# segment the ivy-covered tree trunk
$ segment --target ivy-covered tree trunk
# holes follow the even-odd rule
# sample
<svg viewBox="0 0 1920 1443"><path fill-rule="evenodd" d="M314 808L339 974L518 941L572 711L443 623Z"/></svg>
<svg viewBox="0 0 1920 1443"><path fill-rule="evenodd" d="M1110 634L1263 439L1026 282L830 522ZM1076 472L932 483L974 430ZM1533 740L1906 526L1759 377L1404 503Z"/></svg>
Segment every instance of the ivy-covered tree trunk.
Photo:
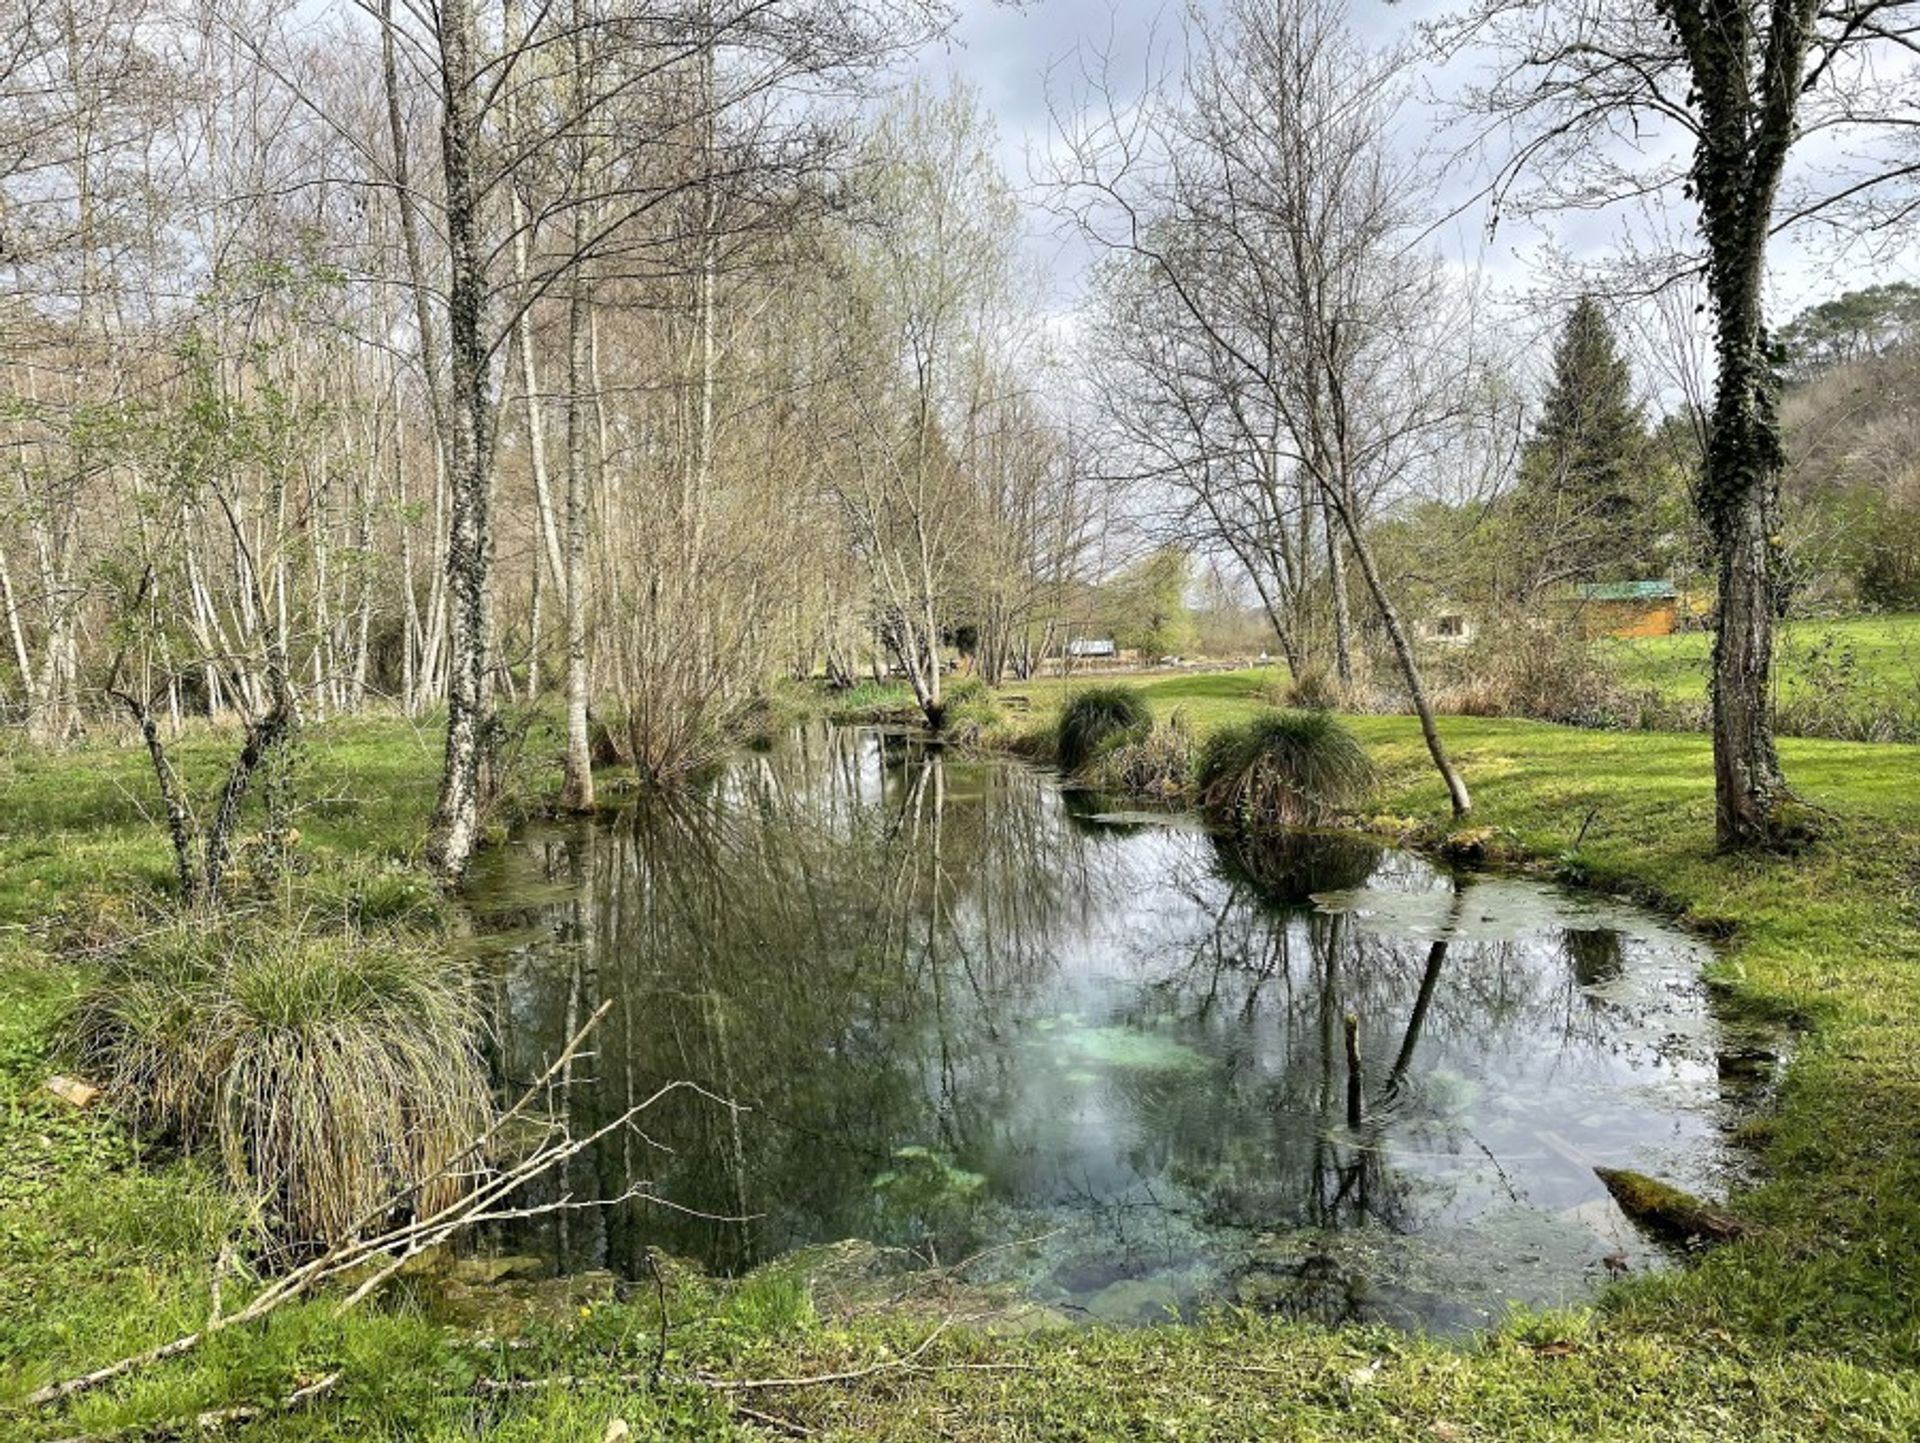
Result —
<svg viewBox="0 0 1920 1443"><path fill-rule="evenodd" d="M1778 807L1787 794L1776 751L1770 709L1770 667L1773 635L1774 583L1768 500L1761 490L1746 493L1714 526L1718 556L1719 616L1713 652L1712 695L1717 837L1722 847L1735 850L1767 848L1779 843Z"/></svg>
<svg viewBox="0 0 1920 1443"><path fill-rule="evenodd" d="M491 402L488 381L489 351L482 327L485 301L485 265L478 239L479 199L474 173L478 136L475 23L471 0L445 0L440 9L440 38L444 92L442 148L450 270L448 324L450 411L448 430L449 522L446 574L448 598L447 734L442 779L427 846L427 863L444 881L456 880L465 869L478 840L483 751L490 745L487 688Z"/></svg>
<svg viewBox="0 0 1920 1443"><path fill-rule="evenodd" d="M1664 6L1687 57L1699 120L1693 176L1708 249L1707 286L1715 310L1717 379L1706 465L1698 497L1699 510L1715 544L1719 591L1712 683L1717 838L1725 850L1758 850L1783 841L1781 803L1788 795L1778 760L1770 712L1773 629L1778 600L1776 506L1784 458L1763 318L1766 251L1782 170L1795 135L1807 52L1814 35L1818 0L1774 0L1764 7L1724 0L1665 0Z"/></svg>
<svg viewBox="0 0 1920 1443"><path fill-rule="evenodd" d="M1775 745L1771 712L1771 667L1777 587L1775 516L1784 455L1775 408L1761 312L1763 261L1759 245L1740 245L1710 267L1710 284L1717 311L1718 375L1705 473L1697 500L1716 552L1718 600L1711 683L1717 838L1723 849L1764 849L1778 842L1777 811L1787 792ZM1766 217L1749 215L1745 229L1729 219L1725 227L1736 241L1748 232L1764 241Z"/></svg>

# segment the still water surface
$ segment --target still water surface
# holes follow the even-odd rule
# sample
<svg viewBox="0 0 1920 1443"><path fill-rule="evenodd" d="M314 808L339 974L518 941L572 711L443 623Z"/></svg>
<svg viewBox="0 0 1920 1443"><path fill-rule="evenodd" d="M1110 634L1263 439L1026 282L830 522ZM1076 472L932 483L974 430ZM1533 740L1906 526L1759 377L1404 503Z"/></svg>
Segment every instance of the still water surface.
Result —
<svg viewBox="0 0 1920 1443"><path fill-rule="evenodd" d="M618 1001L572 1087L576 1129L591 1127L672 1080L690 1080L738 1107L680 1093L583 1160L569 1184L576 1197L611 1196L646 1178L675 1209L637 1201L550 1218L518 1245L638 1277L650 1246L732 1272L811 1244L857 1237L947 1262L1018 1239L1045 1240L992 1255L979 1270L1071 1315L1141 1323L1219 1303L1451 1331L1495 1319L1511 1300L1552 1304L1585 1297L1613 1266L1663 1265L1603 1195L1592 1164L1635 1167L1712 1192L1733 1165L1725 1130L1753 1088L1751 1039L1729 1039L1699 982L1706 945L1633 908L1527 881L1447 872L1412 856L1343 838L1298 838L1249 850L1178 817L1114 811L1017 761L961 758L873 729L819 728L738 762L698 795L644 799L592 822L533 825L486 860L470 894L495 972L501 1063L509 1078L530 1079L602 999ZM1349 1118L1348 1015L1357 1021L1359 1125Z"/></svg>

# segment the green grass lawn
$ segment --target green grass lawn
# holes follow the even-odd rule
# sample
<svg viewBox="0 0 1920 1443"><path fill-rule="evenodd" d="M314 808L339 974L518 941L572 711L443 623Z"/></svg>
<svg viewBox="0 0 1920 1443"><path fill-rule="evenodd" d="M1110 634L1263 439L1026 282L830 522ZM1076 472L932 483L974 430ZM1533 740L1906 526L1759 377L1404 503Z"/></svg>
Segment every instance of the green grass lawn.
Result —
<svg viewBox="0 0 1920 1443"><path fill-rule="evenodd" d="M1910 710L1920 703L1920 615L1888 615L1830 620L1789 621L1780 627L1776 647L1777 684L1782 701L1796 700L1815 688L1842 685L1858 689L1864 698L1898 701ZM1694 632L1665 637L1613 640L1603 643L1603 651L1614 660L1624 681L1679 701L1703 702L1706 698L1711 634Z"/></svg>
<svg viewBox="0 0 1920 1443"><path fill-rule="evenodd" d="M1068 694L1092 681L1136 687L1163 720L1178 710L1200 732L1226 721L1238 719L1270 701L1270 693L1286 680L1286 671L1281 667L1229 671L1152 673L1089 678L1042 677L1005 685L1002 692L1027 699L1029 719L1050 718Z"/></svg>
<svg viewBox="0 0 1920 1443"><path fill-rule="evenodd" d="M147 753L137 745L93 746L75 752L45 753L22 747L0 752L0 927L17 928L58 907L105 894L146 893L169 885L173 875L159 799ZM422 820L432 805L441 741L438 729L391 720L371 721L336 722L311 730L301 749L300 846L323 867L404 868L416 860L423 837ZM238 733L197 728L172 749L186 787L199 799L214 796L239 745Z"/></svg>
<svg viewBox="0 0 1920 1443"><path fill-rule="evenodd" d="M1703 735L1576 731L1528 722L1445 718L1441 724L1501 850L1658 903L1730 939L1718 979L1740 1003L1804 1025L1776 1112L1748 1126L1770 1180L1735 1203L1759 1234L1686 1270L1615 1287L1591 1313L1531 1316L1465 1345L1224 1315L1206 1325L1007 1337L949 1328L908 1366L861 1371L918 1346L932 1329L925 1315L855 1320L818 1314L802 1289L774 1274L728 1290L690 1280L674 1286L664 1387L644 1385L661 1343L650 1291L532 1330L511 1350L437 1324L405 1290L343 1319L315 1303L50 1416L0 1411L0 1437L157 1436L184 1413L278 1398L299 1381L338 1371L339 1385L305 1412L229 1426L222 1436L252 1439L598 1440L618 1416L641 1438L776 1437L766 1417L843 1439L1842 1440L1920 1437L1920 747L1789 740L1781 746L1790 778L1829 817L1825 839L1800 859L1724 859L1711 854L1711 771ZM0 757L0 1071L0 1409L34 1384L157 1341L206 1318L213 1263L238 1220L208 1176L178 1161L141 1159L109 1113L76 1113L44 1095L50 1019L86 968L72 926L93 898L163 888L169 870L139 751L99 747L60 757ZM316 728L307 742L313 796L300 847L319 897L344 896L371 874L407 875L431 797L438 738L393 720ZM1445 830L1444 801L1409 717L1352 719L1383 768L1379 811ZM1155 676L1140 686L1159 716L1180 710L1199 732L1261 707L1268 675L1245 673ZM856 1372L849 1380L733 1397L693 1374L761 1378ZM1020 728L1044 730L1063 687L1034 682ZM196 777L212 778L229 741L190 747Z"/></svg>

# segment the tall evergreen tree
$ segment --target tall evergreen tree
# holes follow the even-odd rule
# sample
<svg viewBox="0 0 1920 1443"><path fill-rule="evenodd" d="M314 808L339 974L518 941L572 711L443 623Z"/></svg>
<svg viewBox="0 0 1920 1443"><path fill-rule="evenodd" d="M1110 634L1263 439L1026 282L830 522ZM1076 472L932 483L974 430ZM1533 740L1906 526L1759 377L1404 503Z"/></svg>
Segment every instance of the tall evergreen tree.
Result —
<svg viewBox="0 0 1920 1443"><path fill-rule="evenodd" d="M1555 349L1553 377L1536 430L1524 453L1516 509L1520 571L1528 591L1566 582L1636 577L1648 567L1654 515L1645 424L1632 395L1631 371L1604 312L1596 301L1586 296L1575 304Z"/></svg>

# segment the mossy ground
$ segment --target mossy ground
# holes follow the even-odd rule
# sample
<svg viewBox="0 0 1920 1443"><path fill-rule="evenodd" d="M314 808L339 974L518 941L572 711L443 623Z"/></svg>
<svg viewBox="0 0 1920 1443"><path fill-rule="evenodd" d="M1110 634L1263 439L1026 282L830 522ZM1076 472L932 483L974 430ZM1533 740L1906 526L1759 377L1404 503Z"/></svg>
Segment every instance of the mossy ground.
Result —
<svg viewBox="0 0 1920 1443"><path fill-rule="evenodd" d="M1441 726L1476 794L1475 823L1494 852L1655 901L1731 940L1717 980L1744 1004L1804 1025L1775 1114L1750 1126L1770 1180L1735 1204L1757 1233L1686 1270L1615 1287L1591 1314L1530 1316L1466 1345L1225 1315L1202 1325L1131 1331L1071 1330L1013 1337L951 1327L908 1367L823 1386L756 1390L739 1401L824 1436L890 1439L1907 1439L1920 1430L1920 748L1790 740L1781 750L1804 800L1825 812L1823 840L1799 858L1752 860L1713 856L1708 742L1699 735L1584 732L1525 722L1451 719ZM240 1221L208 1176L179 1161L139 1157L110 1113L72 1111L44 1094L49 1022L87 967L61 917L164 889L170 870L140 752L103 746L61 756L0 756L0 1322L0 1410L29 1387L203 1322L216 1258ZM748 1437L766 1427L700 1382L643 1383L660 1349L658 1308L646 1289L498 1346L439 1325L420 1296L403 1290L342 1320L315 1302L51 1417L1 1410L0 1436L28 1439L128 1429L140 1437L199 1409L278 1398L304 1379L339 1371L336 1388L305 1412L228 1428L243 1439L599 1439L614 1416L643 1438ZM324 907L380 887L408 890L439 751L434 733L389 720L317 728L310 734L303 893ZM667 1376L786 1377L857 1370L920 1345L926 1316L857 1320L815 1315L804 1287L777 1272L726 1290L687 1278L672 1288ZM1443 796L1410 718L1353 718L1384 773L1376 807L1435 841L1447 831ZM1182 709L1197 734L1258 709L1269 676L1235 672L1144 681L1158 715ZM1058 687L1036 682L1014 726L1044 733ZM231 739L205 738L182 754L198 776L213 776ZM547 1379L502 1391L477 1379Z"/></svg>

